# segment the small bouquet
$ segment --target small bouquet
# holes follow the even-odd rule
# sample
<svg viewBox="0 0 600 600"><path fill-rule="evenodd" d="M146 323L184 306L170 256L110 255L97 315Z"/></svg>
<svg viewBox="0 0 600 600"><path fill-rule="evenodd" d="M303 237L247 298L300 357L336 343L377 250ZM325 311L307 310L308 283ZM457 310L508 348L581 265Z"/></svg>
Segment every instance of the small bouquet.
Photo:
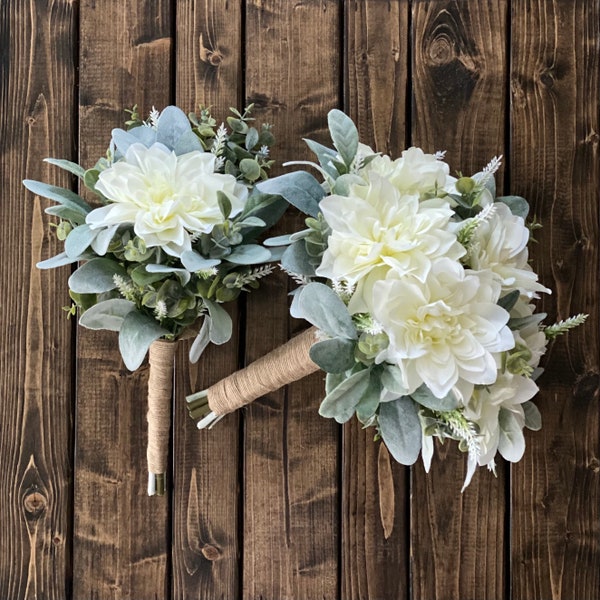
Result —
<svg viewBox="0 0 600 600"><path fill-rule="evenodd" d="M522 457L525 447L523 428L540 429L541 415L532 399L538 391L536 381L542 370L539 365L549 340L586 320L582 314L548 327L541 324L546 315L537 311L533 302L542 293L550 293L529 266L527 246L534 223L527 225L528 203L519 196L497 197L494 176L501 162L496 157L477 175L451 177L443 153L432 155L413 147L394 160L359 143L357 128L342 111L329 112L329 127L335 150L307 140L319 163L308 163L323 176L322 184L307 172L290 173L258 185L263 192L276 193L307 214L306 230L266 241L273 247L284 246L281 265L300 285L292 297L291 314L315 326L252 365L188 399L191 414L201 428L212 424L218 417L278 387L319 369L326 371L325 396L318 413L344 424L355 414L364 427L374 426L395 460L411 466L420 455L428 471L434 450L433 438L456 440L468 457L466 488L478 464L494 471L496 452L513 463Z"/></svg>
<svg viewBox="0 0 600 600"><path fill-rule="evenodd" d="M258 236L280 218L287 206L281 197L258 192L254 183L265 179L272 164L268 153L274 139L269 126L252 127L251 106L241 113L233 109L227 121L231 132L222 124L219 128L207 108L188 117L177 107L169 106L160 113L154 109L147 122L141 120L134 106L126 129L114 129L107 153L88 171L71 161L51 159L47 161L76 175L102 206L94 208L73 191L36 181L23 182L31 192L57 202L45 211L59 218L55 233L64 244L64 252L37 265L42 270L82 262L69 278L70 314L81 311L80 324L86 328L118 331L120 352L128 369L137 370L149 350L150 368L148 398L148 443L149 495L164 493L175 341L194 336L189 359L195 363L209 343L222 344L231 339L232 320L221 305L258 286L258 281L272 271L271 262L279 258L278 253L256 242Z"/></svg>

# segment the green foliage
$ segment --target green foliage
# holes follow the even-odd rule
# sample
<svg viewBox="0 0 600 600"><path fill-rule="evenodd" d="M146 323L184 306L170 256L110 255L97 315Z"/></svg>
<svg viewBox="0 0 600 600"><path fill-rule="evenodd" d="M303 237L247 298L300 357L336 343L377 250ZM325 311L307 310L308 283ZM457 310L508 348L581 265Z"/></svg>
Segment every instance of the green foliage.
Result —
<svg viewBox="0 0 600 600"><path fill-rule="evenodd" d="M403 465L412 465L417 460L421 447L421 427L416 406L411 398L404 396L392 401L383 403L379 407L378 422L378 430L383 440L394 459Z"/></svg>

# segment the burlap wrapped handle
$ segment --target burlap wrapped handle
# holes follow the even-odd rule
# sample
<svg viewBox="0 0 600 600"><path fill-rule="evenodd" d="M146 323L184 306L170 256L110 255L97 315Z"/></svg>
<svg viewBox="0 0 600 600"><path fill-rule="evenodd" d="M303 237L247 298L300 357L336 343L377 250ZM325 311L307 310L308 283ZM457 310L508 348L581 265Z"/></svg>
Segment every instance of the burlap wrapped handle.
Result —
<svg viewBox="0 0 600 600"><path fill-rule="evenodd" d="M316 340L317 328L310 328L254 362L247 367L221 380L206 390L192 395L187 398L190 416L197 421L198 428L211 427L223 416L236 410L250 403L256 399L319 370L318 366L310 359L309 350Z"/></svg>
<svg viewBox="0 0 600 600"><path fill-rule="evenodd" d="M171 413L174 361L176 342L163 340L157 340L150 345L149 354L148 409L147 415L148 429L147 462L148 466L148 495L165 495L165 476L167 471Z"/></svg>

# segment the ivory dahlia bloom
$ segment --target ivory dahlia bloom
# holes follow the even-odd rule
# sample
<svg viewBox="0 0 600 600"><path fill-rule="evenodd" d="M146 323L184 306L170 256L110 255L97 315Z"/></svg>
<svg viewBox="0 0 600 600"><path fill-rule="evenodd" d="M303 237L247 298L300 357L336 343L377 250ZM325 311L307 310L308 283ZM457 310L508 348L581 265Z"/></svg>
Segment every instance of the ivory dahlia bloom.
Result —
<svg viewBox="0 0 600 600"><path fill-rule="evenodd" d="M416 147L412 147L402 152L401 158L393 160L387 155L377 156L362 170L361 175L369 181L374 173L385 178L402 194L415 194L422 196L443 189L448 183L455 180L449 177L449 165L433 155L424 153L422 149Z"/></svg>
<svg viewBox="0 0 600 600"><path fill-rule="evenodd" d="M494 354L514 347L513 335L507 326L509 313L496 304L500 294L500 284L488 273L465 271L460 264L448 259L441 259L434 263L426 283L414 278L398 278L390 274L387 279L374 283L369 301L371 314L389 336L389 345L377 358L377 362L385 361L396 364L401 368L408 394L424 383L436 397L443 398L456 387L461 389L461 396L468 396L473 384L493 384L497 377L497 366Z"/></svg>
<svg viewBox="0 0 600 600"><path fill-rule="evenodd" d="M147 247L161 246L169 255L178 256L185 251L191 249L191 237L198 233L209 233L215 225L223 221L218 202L218 191L225 193L231 201L233 217L243 209L247 196L247 190L231 175L214 173L215 156L210 153L197 151L178 156L158 142L149 147L137 143L130 146L124 158L100 173L96 188L109 200L109 204L91 211L85 221L94 229L120 224L133 224L135 234L143 240Z"/></svg>
<svg viewBox="0 0 600 600"><path fill-rule="evenodd" d="M449 231L449 222L454 212L445 204L441 206L438 201L420 202L418 194L403 195L387 180L373 173L368 185L353 185L349 196L330 195L321 201L320 208L332 232L328 241L328 247L316 272L320 276L335 280L344 279L351 283L357 283L372 271L378 269L377 278L383 278L392 269L400 276L410 275L422 282L426 279L433 261L441 257L448 257L456 260L465 253L464 248L457 242L455 234Z"/></svg>
<svg viewBox="0 0 600 600"><path fill-rule="evenodd" d="M518 290L528 298L537 298L537 292L552 293L538 281L538 277L529 264L527 244L529 240L529 230L526 226L523 218L513 215L508 206L498 201L494 206L493 215L479 224L475 232L472 246L469 253L470 265L474 270L490 270L497 276L501 283L504 294L513 290Z"/></svg>

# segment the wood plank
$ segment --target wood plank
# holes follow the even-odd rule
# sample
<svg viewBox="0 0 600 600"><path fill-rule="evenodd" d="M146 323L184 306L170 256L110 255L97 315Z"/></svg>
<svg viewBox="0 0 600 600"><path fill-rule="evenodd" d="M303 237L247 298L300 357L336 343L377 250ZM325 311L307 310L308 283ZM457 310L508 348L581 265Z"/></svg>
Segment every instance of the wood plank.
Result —
<svg viewBox="0 0 600 600"><path fill-rule="evenodd" d="M146 494L146 400L147 366L132 374L126 370L116 349L117 337L111 332L91 332L79 328L78 333L77 393L78 399L74 539L74 581L73 594L74 598L122 599L166 598L169 594L169 553L170 549L169 496L149 498ZM93 0L83 0L80 9L80 162L89 167L106 151L112 127L124 125L124 109L137 103L142 113L147 114L153 104L159 109L170 102L171 24L171 5L167 0L118 3L98 3Z"/></svg>
<svg viewBox="0 0 600 600"><path fill-rule="evenodd" d="M363 599L408 598L409 547L408 542L408 470L392 460L393 502L388 509L392 530L384 533L380 508L379 470L390 464L388 453L382 454L380 463L380 443L373 443L374 429L364 430L358 420L354 419L344 427L343 438L341 598ZM358 126L361 140L376 150L397 157L406 146L407 133L405 120L409 61L409 3L405 0L386 2L353 0L345 4L345 34L346 44L344 72L345 108Z"/></svg>
<svg viewBox="0 0 600 600"><path fill-rule="evenodd" d="M211 430L198 431L185 408L184 395L206 388L237 369L239 352L237 309L235 305L230 308L234 321L234 334L228 343L220 347L210 346L196 365L190 365L187 354L190 343L181 344L176 361L174 417L174 492L173 501L172 598L234 598L238 596L240 582L239 495L240 464L239 414L230 415ZM186 111L196 110L199 104L209 107L217 120L225 120L229 107L242 105L242 3L217 0L185 0L177 3L176 104Z"/></svg>
<svg viewBox="0 0 600 600"><path fill-rule="evenodd" d="M519 0L512 2L511 81L512 120L511 179L513 191L530 199L535 217L545 227L535 234L539 242L534 248L534 267L543 282L555 291L542 304L553 320L582 311L591 313L586 325L554 343L545 358L546 371L540 380L543 393L537 398L543 421L542 431L528 435L525 458L513 468L512 507L512 587L515 600L574 598L589 600L600 595L600 491L599 462L600 440L598 306L598 188L600 184L599 127L599 76L600 2L526 2Z"/></svg>
<svg viewBox="0 0 600 600"><path fill-rule="evenodd" d="M506 64L507 4L505 0L459 2L444 0L413 3L412 13L413 35L413 93L412 142L428 151L447 150L446 158L452 169L471 174L481 169L493 156L504 153L504 133L506 114ZM497 480L484 469L479 469L468 489L460 494L467 461L454 444L445 444L442 450L438 445L431 471L427 476L419 463L413 470L411 525L411 543L413 596L417 598L476 600L504 598L506 592L505 585L505 472L501 465Z"/></svg>
<svg viewBox="0 0 600 600"><path fill-rule="evenodd" d="M73 183L67 175L41 161L47 156L73 158L75 99L76 16L71 1L3 3L0 13L1 44L0 145L0 248L4 259L0 265L0 276L4 289L0 305L0 393L3 401L0 410L0 524L3 548L0 554L0 597L14 599L42 598L61 600L70 595L72 494L72 440L73 412L71 344L71 326L61 308L67 301L67 271L38 271L36 263L62 250L49 225L54 220L42 212L52 203L27 192L21 183L24 178L37 179L68 187Z"/></svg>
<svg viewBox="0 0 600 600"><path fill-rule="evenodd" d="M338 427L318 416L317 409L324 390L322 373L315 375L255 402L245 412L244 487L244 562L243 598L290 600L339 598L338 577L339 508L338 477ZM256 103L258 117L273 124L277 143L272 154L278 163L309 156L301 138L309 137L326 143L326 113L340 104L340 8L338 2L330 0L309 0L298 4L280 0L248 0L246 8L246 93L249 101ZM250 362L283 342L304 324L288 321L287 301L288 280L282 273L268 278L262 288L248 297L245 359ZM290 212L278 229L281 233L295 230L302 226L302 217Z"/></svg>

